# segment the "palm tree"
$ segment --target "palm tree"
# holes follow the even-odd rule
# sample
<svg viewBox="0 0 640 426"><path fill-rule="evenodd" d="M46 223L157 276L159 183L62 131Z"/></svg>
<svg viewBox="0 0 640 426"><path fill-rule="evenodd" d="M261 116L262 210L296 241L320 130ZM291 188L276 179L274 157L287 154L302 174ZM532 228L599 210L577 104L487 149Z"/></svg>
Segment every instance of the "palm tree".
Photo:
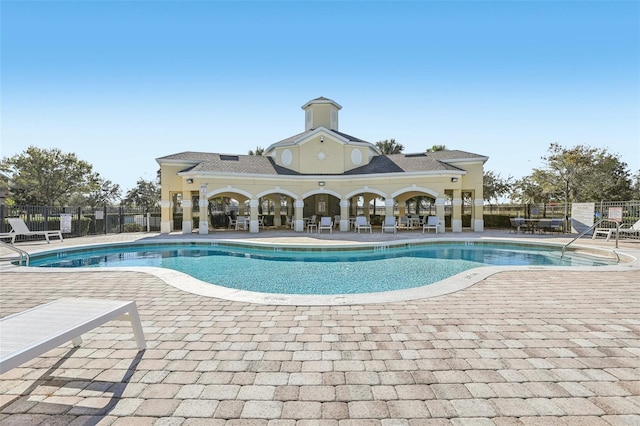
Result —
<svg viewBox="0 0 640 426"><path fill-rule="evenodd" d="M251 150L249 150L248 155L262 155L264 151L264 148L257 146L255 151Z"/></svg>
<svg viewBox="0 0 640 426"><path fill-rule="evenodd" d="M398 143L393 139L380 141L376 142L376 147L380 150L382 154L386 155L393 154L400 154L404 150L404 146Z"/></svg>

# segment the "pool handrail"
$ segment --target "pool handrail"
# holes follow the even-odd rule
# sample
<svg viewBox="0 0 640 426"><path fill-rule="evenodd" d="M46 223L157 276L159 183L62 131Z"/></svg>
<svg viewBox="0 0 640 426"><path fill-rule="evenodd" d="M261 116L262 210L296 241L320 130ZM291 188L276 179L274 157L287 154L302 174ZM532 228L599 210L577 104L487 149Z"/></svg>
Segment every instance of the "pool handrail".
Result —
<svg viewBox="0 0 640 426"><path fill-rule="evenodd" d="M562 247L561 256L561 260L564 256L566 248L575 241L594 229L599 225L604 222L612 222L616 224L618 229L620 225L619 222L605 218L598 221L593 225L584 231L567 243ZM619 248L618 245L618 232L616 232L615 248ZM618 259L619 262L619 256Z"/></svg>
<svg viewBox="0 0 640 426"><path fill-rule="evenodd" d="M30 257L28 252L25 251L13 245L0 240L0 246L5 247L13 251L17 252L20 256L19 260L20 264L24 261L25 262L25 266L29 266Z"/></svg>

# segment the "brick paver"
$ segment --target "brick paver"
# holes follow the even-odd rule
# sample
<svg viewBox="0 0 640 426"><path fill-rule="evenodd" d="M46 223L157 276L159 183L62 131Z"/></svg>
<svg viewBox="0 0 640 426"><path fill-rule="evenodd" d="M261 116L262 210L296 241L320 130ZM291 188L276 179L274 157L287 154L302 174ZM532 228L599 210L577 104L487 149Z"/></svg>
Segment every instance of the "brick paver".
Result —
<svg viewBox="0 0 640 426"><path fill-rule="evenodd" d="M467 289L435 298L384 304L341 306L272 306L226 301L183 292L146 273L101 271L24 273L11 269L0 273L0 310L2 317L61 297L86 297L137 300L149 349L138 354L128 323L114 321L87 334L80 349L65 345L0 376L0 425L24 424L281 425L375 425L470 424L506 425L587 424L619 425L640 423L640 271L613 272L551 271L511 271L498 273Z"/></svg>

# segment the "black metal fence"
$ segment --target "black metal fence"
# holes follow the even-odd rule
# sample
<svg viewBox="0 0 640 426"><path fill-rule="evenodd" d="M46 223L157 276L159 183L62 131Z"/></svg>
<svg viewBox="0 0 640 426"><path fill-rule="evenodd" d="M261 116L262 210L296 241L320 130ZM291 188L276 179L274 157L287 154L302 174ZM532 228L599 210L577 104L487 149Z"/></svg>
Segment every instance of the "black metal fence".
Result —
<svg viewBox="0 0 640 426"><path fill-rule="evenodd" d="M147 211L141 208L103 206L99 208L83 207L14 206L0 205L0 234L12 230L5 218L12 217L21 217L32 231L54 230L62 230L66 237L129 232L158 232L160 228L160 210ZM573 205L562 203L541 203L539 204L486 204L482 207L485 229L510 229L510 217L518 217L534 219L549 218L561 218L569 222ZM612 207L622 210L622 223L627 226L631 226L640 220L640 199L631 201L602 201L594 203L594 221L608 217ZM209 215L209 225L214 228L226 227L227 216L221 213ZM462 227L470 227L473 207L465 202L462 207ZM445 226L450 226L452 206L448 203L445 207ZM181 228L182 215L178 214L173 217L176 231ZM373 215L383 217L385 212L380 206ZM420 211L420 214L435 214L435 206L428 210ZM194 224L198 223L200 217L193 217Z"/></svg>
<svg viewBox="0 0 640 426"><path fill-rule="evenodd" d="M11 228L6 218L13 217L21 217L31 231L62 230L65 237L74 237L112 233L133 232L151 232L160 230L160 211L147 211L141 208L119 207L112 207L106 206L98 208L84 207L17 206L0 205L0 233L10 232Z"/></svg>

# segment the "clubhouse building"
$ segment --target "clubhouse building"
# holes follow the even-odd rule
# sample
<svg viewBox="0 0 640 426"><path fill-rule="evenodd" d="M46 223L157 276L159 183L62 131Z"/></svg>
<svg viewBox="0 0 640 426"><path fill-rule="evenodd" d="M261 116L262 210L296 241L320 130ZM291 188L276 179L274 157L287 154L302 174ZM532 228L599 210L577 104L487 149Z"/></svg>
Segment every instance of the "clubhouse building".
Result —
<svg viewBox="0 0 640 426"><path fill-rule="evenodd" d="M382 216L413 216L437 215L440 219L440 231L462 232L463 227L478 232L483 232L483 166L489 157L457 150L385 155L374 144L342 132L339 128L339 112L342 107L333 100L321 97L303 104L305 125L304 131L272 144L260 155L243 155L186 151L157 158L161 171L161 233L167 233L180 229L185 233L192 233L197 227L200 234L210 233L212 209L224 217L248 216L248 232L260 233L263 214L269 216L271 227L289 226L299 232L306 231L306 218L328 216L335 219L337 229L348 232L351 228L350 218L362 214L374 223Z"/></svg>

